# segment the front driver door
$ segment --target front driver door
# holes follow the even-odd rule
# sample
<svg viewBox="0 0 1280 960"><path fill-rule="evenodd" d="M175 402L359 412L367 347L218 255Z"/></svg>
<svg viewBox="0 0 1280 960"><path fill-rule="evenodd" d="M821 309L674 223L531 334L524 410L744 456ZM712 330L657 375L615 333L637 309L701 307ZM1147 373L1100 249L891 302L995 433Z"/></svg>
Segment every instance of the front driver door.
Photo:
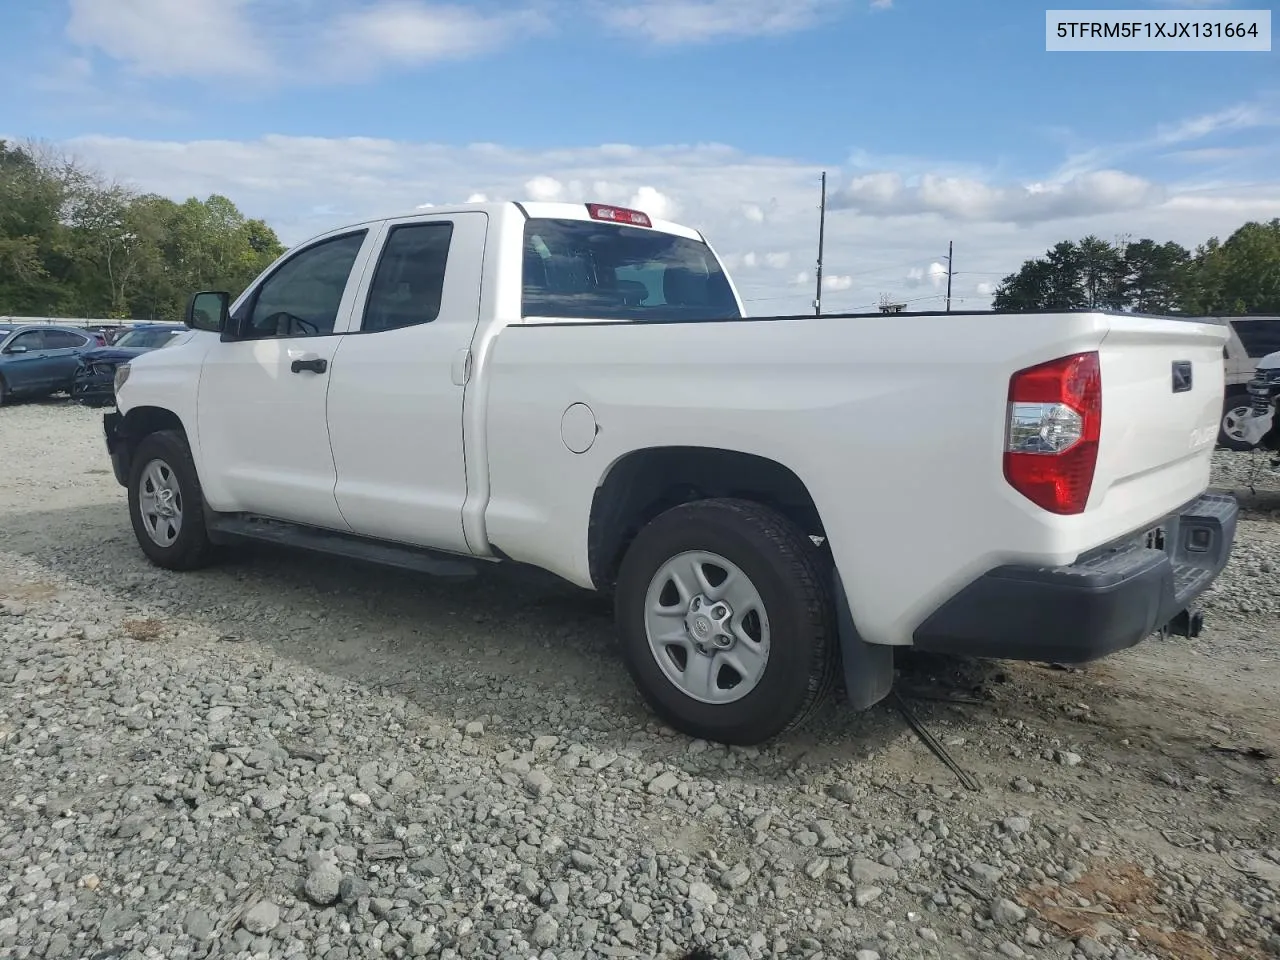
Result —
<svg viewBox="0 0 1280 960"><path fill-rule="evenodd" d="M42 330L29 330L16 335L5 347L3 374L10 390L16 393L43 393L52 390L53 376L51 369L50 354L45 341L46 332Z"/></svg>
<svg viewBox="0 0 1280 960"><path fill-rule="evenodd" d="M355 291L366 259L370 231L363 229L329 235L293 252L234 307L227 333L209 348L202 367L198 404L201 479L207 501L213 510L250 513L338 530L349 530L334 497L336 475L326 422L326 398L333 359L349 321Z"/></svg>

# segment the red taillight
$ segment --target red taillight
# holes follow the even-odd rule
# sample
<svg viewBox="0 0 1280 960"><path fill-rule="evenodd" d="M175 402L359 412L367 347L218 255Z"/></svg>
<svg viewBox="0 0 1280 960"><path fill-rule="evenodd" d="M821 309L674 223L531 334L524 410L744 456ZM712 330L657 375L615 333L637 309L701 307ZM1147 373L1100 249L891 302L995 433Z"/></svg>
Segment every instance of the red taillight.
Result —
<svg viewBox="0 0 1280 960"><path fill-rule="evenodd" d="M1089 352L1066 357L1017 372L1010 380L1004 466L1004 475L1013 488L1047 511L1064 515L1083 513L1088 501L1096 467L1102 414L1102 387L1098 352Z"/></svg>
<svg viewBox="0 0 1280 960"><path fill-rule="evenodd" d="M605 221L635 226L652 227L652 223L648 215L640 211L593 203L586 204L590 216L595 219Z"/></svg>

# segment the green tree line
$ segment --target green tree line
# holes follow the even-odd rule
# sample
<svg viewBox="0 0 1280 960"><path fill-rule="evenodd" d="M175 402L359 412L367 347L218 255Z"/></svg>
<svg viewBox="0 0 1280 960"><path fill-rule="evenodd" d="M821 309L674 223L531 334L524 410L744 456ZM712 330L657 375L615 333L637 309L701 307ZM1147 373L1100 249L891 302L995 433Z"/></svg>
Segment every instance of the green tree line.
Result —
<svg viewBox="0 0 1280 960"><path fill-rule="evenodd" d="M1018 271L1004 278L995 293L993 307L999 311L1026 311L1105 308L1157 314L1212 315L1280 314L1280 218L1265 222L1247 222L1222 242L1215 236L1192 252L1174 242L1158 243L1152 239L1106 241L1091 235L1079 241L1061 241L1042 256L1024 262Z"/></svg>
<svg viewBox="0 0 1280 960"><path fill-rule="evenodd" d="M284 249L273 230L264 221L246 218L231 200L219 195L179 203L154 194L141 194L107 180L77 162L35 145L16 145L0 140L0 315L109 318L147 320L180 320L190 293L202 289L224 289L238 295Z"/></svg>

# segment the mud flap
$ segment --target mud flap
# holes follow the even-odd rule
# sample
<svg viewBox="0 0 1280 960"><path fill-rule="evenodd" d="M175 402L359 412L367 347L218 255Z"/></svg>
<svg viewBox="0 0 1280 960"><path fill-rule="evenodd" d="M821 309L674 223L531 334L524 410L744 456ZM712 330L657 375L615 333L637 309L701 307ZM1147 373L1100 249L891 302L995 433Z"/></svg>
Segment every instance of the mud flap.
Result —
<svg viewBox="0 0 1280 960"><path fill-rule="evenodd" d="M867 643L858 634L838 570L833 570L835 602L842 664L848 704L856 710L864 710L883 700L892 690L894 678L894 647Z"/></svg>

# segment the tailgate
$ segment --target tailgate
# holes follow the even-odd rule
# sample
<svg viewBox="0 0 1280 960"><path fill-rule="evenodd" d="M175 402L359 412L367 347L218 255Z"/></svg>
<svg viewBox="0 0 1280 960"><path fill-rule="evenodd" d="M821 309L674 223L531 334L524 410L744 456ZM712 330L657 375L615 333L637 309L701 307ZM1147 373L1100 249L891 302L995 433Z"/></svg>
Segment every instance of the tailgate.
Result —
<svg viewBox="0 0 1280 960"><path fill-rule="evenodd" d="M1224 347L1229 331L1221 324L1137 316L1110 315L1110 330L1101 344L1102 422L1098 462L1089 509L1103 513L1110 529L1133 530L1183 505L1203 492L1208 484L1212 453L1217 439L1224 397Z"/></svg>

